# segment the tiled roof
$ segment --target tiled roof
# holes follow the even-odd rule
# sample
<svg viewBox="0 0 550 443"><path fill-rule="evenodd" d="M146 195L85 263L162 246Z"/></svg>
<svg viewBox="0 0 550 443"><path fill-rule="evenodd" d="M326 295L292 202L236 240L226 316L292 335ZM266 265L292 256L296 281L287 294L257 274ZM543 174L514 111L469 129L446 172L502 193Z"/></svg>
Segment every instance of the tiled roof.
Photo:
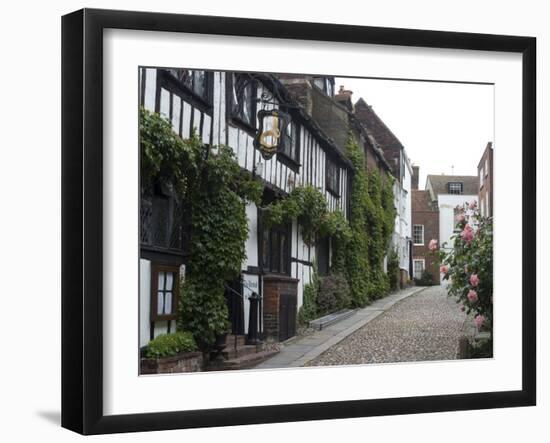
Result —
<svg viewBox="0 0 550 443"><path fill-rule="evenodd" d="M478 176L446 175L427 175L427 182L430 182L435 198L440 194L449 194L448 189L448 182L459 182L463 183L463 195L477 195L479 190L479 180Z"/></svg>

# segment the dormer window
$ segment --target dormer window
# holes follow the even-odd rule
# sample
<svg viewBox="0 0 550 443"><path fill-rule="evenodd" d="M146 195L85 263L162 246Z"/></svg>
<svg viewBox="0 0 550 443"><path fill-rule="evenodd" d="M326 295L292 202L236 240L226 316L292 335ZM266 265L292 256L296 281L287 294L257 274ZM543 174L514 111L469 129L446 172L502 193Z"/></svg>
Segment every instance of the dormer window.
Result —
<svg viewBox="0 0 550 443"><path fill-rule="evenodd" d="M325 77L314 77L313 82L315 86L324 92L327 96L332 97L333 97L334 93L334 86L333 81Z"/></svg>
<svg viewBox="0 0 550 443"><path fill-rule="evenodd" d="M458 195L464 194L463 193L463 183L461 182L449 182L448 185L448 190L449 194Z"/></svg>

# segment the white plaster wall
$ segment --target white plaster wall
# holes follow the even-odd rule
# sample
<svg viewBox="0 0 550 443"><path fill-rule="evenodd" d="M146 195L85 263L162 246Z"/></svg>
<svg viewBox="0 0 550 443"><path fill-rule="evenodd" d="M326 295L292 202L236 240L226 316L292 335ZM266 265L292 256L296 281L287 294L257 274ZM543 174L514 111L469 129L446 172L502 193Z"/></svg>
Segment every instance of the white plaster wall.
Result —
<svg viewBox="0 0 550 443"><path fill-rule="evenodd" d="M243 266L243 270L246 270L248 266L258 266L258 214L257 207L255 203L249 203L246 207L246 214L248 221L248 236L245 247L246 253L246 258L245 262Z"/></svg>
<svg viewBox="0 0 550 443"><path fill-rule="evenodd" d="M465 202L478 201L477 195L462 195L440 194L438 197L439 216L440 244L442 246L447 243L446 248L451 249L451 237L454 232L454 208L458 205L464 204Z"/></svg>
<svg viewBox="0 0 550 443"><path fill-rule="evenodd" d="M139 319L139 332L140 330L139 343L140 347L147 345L150 335L150 321L149 323L150 314L151 266L150 260L140 259L140 272L139 295L139 308L140 312Z"/></svg>

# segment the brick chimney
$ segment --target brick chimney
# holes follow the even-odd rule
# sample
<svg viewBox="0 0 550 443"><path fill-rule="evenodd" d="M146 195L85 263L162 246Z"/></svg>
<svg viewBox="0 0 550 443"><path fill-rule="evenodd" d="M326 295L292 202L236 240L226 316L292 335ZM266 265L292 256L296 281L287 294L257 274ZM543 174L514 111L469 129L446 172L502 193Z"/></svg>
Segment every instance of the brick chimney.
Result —
<svg viewBox="0 0 550 443"><path fill-rule="evenodd" d="M411 186L413 190L418 190L419 180L419 166L412 165L413 173L411 179Z"/></svg>
<svg viewBox="0 0 550 443"><path fill-rule="evenodd" d="M339 103L345 106L349 111L353 111L353 106L351 98L353 93L353 91L345 89L344 85L340 85L338 92L335 94L334 99Z"/></svg>

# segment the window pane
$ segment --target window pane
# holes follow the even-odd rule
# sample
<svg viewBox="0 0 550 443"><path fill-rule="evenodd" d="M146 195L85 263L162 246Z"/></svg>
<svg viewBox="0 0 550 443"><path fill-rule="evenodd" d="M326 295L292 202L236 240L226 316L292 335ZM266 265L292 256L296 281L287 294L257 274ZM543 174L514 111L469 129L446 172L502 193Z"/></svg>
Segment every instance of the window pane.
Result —
<svg viewBox="0 0 550 443"><path fill-rule="evenodd" d="M243 92L242 113L242 118L246 123L253 124L252 115L252 85L250 84L245 87Z"/></svg>
<svg viewBox="0 0 550 443"><path fill-rule="evenodd" d="M161 291L164 289L165 285L165 274L167 274L163 271L159 271L158 274L158 290Z"/></svg>
<svg viewBox="0 0 550 443"><path fill-rule="evenodd" d="M320 77L314 79L314 84L319 88L324 91L325 90L324 85L325 85L325 81L324 78Z"/></svg>
<svg viewBox="0 0 550 443"><path fill-rule="evenodd" d="M167 273L166 274L166 283L165 290L168 291L172 291L173 280L174 274L171 272Z"/></svg>
<svg viewBox="0 0 550 443"><path fill-rule="evenodd" d="M206 94L206 86L205 82L206 78L205 71L198 70L193 72L193 91L199 96L204 98Z"/></svg>
<svg viewBox="0 0 550 443"><path fill-rule="evenodd" d="M160 291L158 292L157 293L157 315L161 315L163 314L164 304L164 293Z"/></svg>
<svg viewBox="0 0 550 443"><path fill-rule="evenodd" d="M167 292L165 293L164 304L164 314L171 314L172 312L172 292Z"/></svg>

